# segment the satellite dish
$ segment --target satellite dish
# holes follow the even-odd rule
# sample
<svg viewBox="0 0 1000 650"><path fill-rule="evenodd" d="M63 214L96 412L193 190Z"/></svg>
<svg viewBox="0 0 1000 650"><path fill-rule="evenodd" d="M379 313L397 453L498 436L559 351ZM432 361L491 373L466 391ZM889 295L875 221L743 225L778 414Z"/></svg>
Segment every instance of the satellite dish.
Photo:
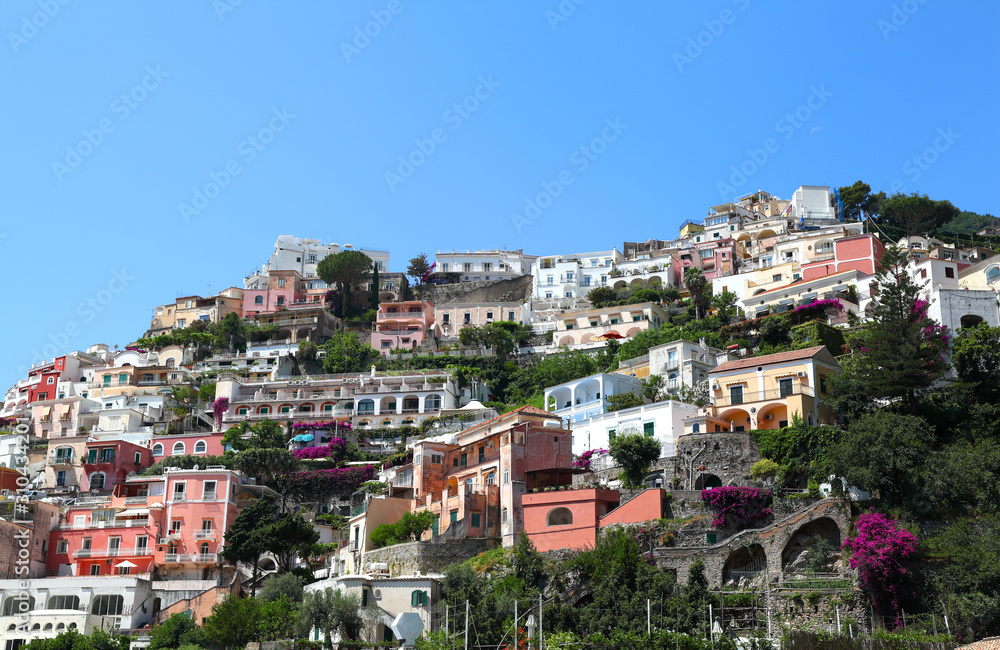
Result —
<svg viewBox="0 0 1000 650"><path fill-rule="evenodd" d="M196 463L193 467L194 470L199 470L199 465L197 464Z"/></svg>

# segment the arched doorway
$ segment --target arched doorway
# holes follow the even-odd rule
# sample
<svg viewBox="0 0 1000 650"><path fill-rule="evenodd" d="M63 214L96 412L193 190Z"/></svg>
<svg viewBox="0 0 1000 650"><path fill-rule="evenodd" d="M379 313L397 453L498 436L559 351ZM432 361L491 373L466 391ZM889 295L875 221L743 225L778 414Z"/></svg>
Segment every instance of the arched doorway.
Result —
<svg viewBox="0 0 1000 650"><path fill-rule="evenodd" d="M697 478L695 482L695 490L700 490L718 487L722 487L722 479L716 475L709 473L702 473Z"/></svg>
<svg viewBox="0 0 1000 650"><path fill-rule="evenodd" d="M782 568L785 573L798 573L810 571L827 570L830 564L838 558L841 541L841 533L839 525L830 517L821 517L802 526L791 535L782 552Z"/></svg>
<svg viewBox="0 0 1000 650"><path fill-rule="evenodd" d="M960 326L962 329L969 328L973 328L977 326L985 320L981 316L970 314L968 314L961 317L960 322Z"/></svg>
<svg viewBox="0 0 1000 650"><path fill-rule="evenodd" d="M722 579L723 585L732 585L742 589L767 570L767 559L765 551L761 545L755 543L748 546L742 546L732 552L727 559L724 566Z"/></svg>

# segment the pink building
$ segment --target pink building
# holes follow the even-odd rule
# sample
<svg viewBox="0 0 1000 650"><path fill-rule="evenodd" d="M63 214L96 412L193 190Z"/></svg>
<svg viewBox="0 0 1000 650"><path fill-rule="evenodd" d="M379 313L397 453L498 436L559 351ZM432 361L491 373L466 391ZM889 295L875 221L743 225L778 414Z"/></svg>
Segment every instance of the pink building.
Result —
<svg viewBox="0 0 1000 650"><path fill-rule="evenodd" d="M801 264L803 279L808 280L850 270L856 270L866 274L873 274L885 248L881 241L873 234L865 234L838 239L833 242L834 250L832 258Z"/></svg>
<svg viewBox="0 0 1000 650"><path fill-rule="evenodd" d="M386 356L393 349L413 349L420 345L431 332L434 321L434 307L429 301L406 301L380 304L374 330L371 337L371 346Z"/></svg>
<svg viewBox="0 0 1000 650"><path fill-rule="evenodd" d="M87 440L85 454L81 460L85 479L84 485L88 486L91 491L113 490L116 486L123 484L130 473L138 473L151 465L150 449L122 440L108 439L110 440Z"/></svg>
<svg viewBox="0 0 1000 650"><path fill-rule="evenodd" d="M678 278L683 278L684 270L688 268L698 268L702 270L704 276L709 279L727 276L738 273L740 263L745 255L743 243L732 238L711 240L695 244L691 248L683 249L677 253L680 263Z"/></svg>
<svg viewBox="0 0 1000 650"><path fill-rule="evenodd" d="M276 270L269 273L266 287L261 289L248 289L244 291L243 306L243 317L249 317L263 312L274 311L291 305L304 299L305 285L299 272L286 270L284 271Z"/></svg>
<svg viewBox="0 0 1000 650"><path fill-rule="evenodd" d="M217 575L220 564L218 555L224 544L224 535L248 497L256 497L266 491L234 470L210 466L206 468L188 470L169 468L160 476L134 476L117 485L109 495L79 497L67 510L64 523L50 536L49 573L61 575L121 575L150 572L156 566L163 577L174 579L211 579Z"/></svg>
<svg viewBox="0 0 1000 650"><path fill-rule="evenodd" d="M211 456L222 455L225 451L222 439L225 434L223 431L213 433L188 433L156 436L152 441L151 449L153 463L160 461L165 457L186 455Z"/></svg>

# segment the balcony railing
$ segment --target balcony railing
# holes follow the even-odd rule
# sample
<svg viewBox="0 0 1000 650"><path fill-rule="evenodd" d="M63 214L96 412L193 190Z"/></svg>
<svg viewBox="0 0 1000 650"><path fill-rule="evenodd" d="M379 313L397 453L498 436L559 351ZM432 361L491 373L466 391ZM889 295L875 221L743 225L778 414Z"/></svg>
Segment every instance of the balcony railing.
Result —
<svg viewBox="0 0 1000 650"><path fill-rule="evenodd" d="M125 497L124 502L125 505L143 505L147 503L148 497L146 496L133 496L129 497Z"/></svg>
<svg viewBox="0 0 1000 650"><path fill-rule="evenodd" d="M727 394L713 397L713 404L718 407L722 406L726 407L765 401L782 399L789 396L798 395L815 396L815 391L811 386L801 385L794 385L789 389L774 389L762 391L744 391L742 395L735 398L731 394Z"/></svg>
<svg viewBox="0 0 1000 650"><path fill-rule="evenodd" d="M98 558L113 557L146 556L152 554L152 548L148 546L144 547L127 547L94 549L81 549L72 553L73 558Z"/></svg>
<svg viewBox="0 0 1000 650"><path fill-rule="evenodd" d="M206 530L202 529L204 530L199 530L194 533L194 539L215 539L216 532L214 529L210 530Z"/></svg>
<svg viewBox="0 0 1000 650"><path fill-rule="evenodd" d="M198 563L216 563L218 555L214 553L203 554L195 553L193 554L165 554L164 559L164 563L185 563L189 562Z"/></svg>

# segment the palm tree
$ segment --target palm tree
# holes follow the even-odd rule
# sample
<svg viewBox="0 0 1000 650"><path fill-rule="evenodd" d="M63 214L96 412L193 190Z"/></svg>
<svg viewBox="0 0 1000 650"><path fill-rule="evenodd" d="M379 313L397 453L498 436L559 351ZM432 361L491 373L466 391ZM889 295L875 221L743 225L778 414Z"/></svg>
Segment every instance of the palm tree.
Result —
<svg viewBox="0 0 1000 650"><path fill-rule="evenodd" d="M700 320L701 316L701 307L705 302L707 297L706 293L708 288L708 280L703 274L701 269L692 267L685 270L684 275L684 283L688 290L696 311L696 319Z"/></svg>

